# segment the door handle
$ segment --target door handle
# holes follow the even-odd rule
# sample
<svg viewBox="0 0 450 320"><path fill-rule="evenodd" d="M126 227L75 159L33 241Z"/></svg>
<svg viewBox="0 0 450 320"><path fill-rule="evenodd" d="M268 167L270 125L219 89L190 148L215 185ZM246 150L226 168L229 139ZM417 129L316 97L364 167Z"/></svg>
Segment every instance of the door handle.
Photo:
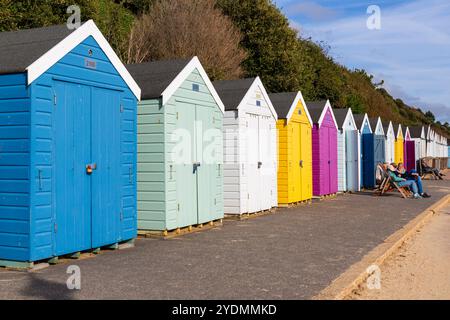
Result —
<svg viewBox="0 0 450 320"><path fill-rule="evenodd" d="M262 165L262 162L259 161L258 164L258 169L260 169Z"/></svg>
<svg viewBox="0 0 450 320"><path fill-rule="evenodd" d="M302 169L303 167L303 160L300 160L299 164Z"/></svg>
<svg viewBox="0 0 450 320"><path fill-rule="evenodd" d="M92 174L93 171L97 169L97 164L95 163L91 164L87 164L86 167L86 172L88 175Z"/></svg>
<svg viewBox="0 0 450 320"><path fill-rule="evenodd" d="M199 166L200 168L201 164L200 162L195 162L197 163L193 163L193 173L195 174L197 171Z"/></svg>

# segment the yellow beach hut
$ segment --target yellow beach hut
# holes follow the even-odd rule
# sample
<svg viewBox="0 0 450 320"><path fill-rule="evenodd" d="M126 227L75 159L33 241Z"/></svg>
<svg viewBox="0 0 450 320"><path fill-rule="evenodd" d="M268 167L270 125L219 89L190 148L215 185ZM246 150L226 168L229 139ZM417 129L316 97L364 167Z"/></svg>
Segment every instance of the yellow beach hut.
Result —
<svg viewBox="0 0 450 320"><path fill-rule="evenodd" d="M281 206L312 199L312 120L307 108L301 92L290 92L288 93L282 93L270 94L269 96L278 115L277 127L278 139L278 203Z"/></svg>
<svg viewBox="0 0 450 320"><path fill-rule="evenodd" d="M394 125L394 129L397 129L395 145L395 151L394 162L398 164L399 163L404 163L404 138L402 126L401 124L396 125L395 123Z"/></svg>

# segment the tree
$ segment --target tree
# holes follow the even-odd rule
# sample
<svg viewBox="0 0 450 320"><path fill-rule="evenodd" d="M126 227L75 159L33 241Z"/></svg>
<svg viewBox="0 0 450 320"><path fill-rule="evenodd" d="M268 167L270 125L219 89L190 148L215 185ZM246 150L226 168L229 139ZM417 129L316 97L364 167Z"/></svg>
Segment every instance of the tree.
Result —
<svg viewBox="0 0 450 320"><path fill-rule="evenodd" d="M435 120L435 117L433 113L431 111L427 111L425 114L425 117L432 122L436 121Z"/></svg>
<svg viewBox="0 0 450 320"><path fill-rule="evenodd" d="M299 45L297 32L290 28L288 20L270 0L217 0L217 4L227 16L229 16L244 35L241 42L242 47L246 49L248 55L242 64L245 71L245 76L260 76L266 87L270 91L274 92L299 90L306 81L303 81L301 69L303 65L302 60L302 54L303 48Z"/></svg>
<svg viewBox="0 0 450 320"><path fill-rule="evenodd" d="M47 0L43 1L31 0L18 1L12 0L0 0L0 31L7 31L34 28L62 24L66 22L69 16L67 9L70 5L74 4L73 0ZM126 50L126 45L134 17L131 13L120 4L116 3L112 0L99 0L95 1L87 0L77 0L76 3L81 9L81 20L85 21L93 19L117 53L122 59Z"/></svg>
<svg viewBox="0 0 450 320"><path fill-rule="evenodd" d="M241 34L228 17L224 16L220 10L216 8L214 0L165 0L155 2L147 14L144 14L136 20L129 40L128 63L137 63L146 61L179 58L188 58L197 55L212 79L231 79L240 77L242 73L241 64L246 55L244 50L239 46Z"/></svg>

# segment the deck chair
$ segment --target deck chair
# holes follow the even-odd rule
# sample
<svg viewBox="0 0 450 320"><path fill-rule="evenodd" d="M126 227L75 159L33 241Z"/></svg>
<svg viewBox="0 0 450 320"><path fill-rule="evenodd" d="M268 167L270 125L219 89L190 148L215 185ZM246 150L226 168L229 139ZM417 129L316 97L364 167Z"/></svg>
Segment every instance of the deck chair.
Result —
<svg viewBox="0 0 450 320"><path fill-rule="evenodd" d="M434 179L434 180L438 180L440 178L436 174L432 167L427 162L431 161L433 159L428 158L424 158L419 160L419 170L420 176L422 180L426 180L430 177Z"/></svg>
<svg viewBox="0 0 450 320"><path fill-rule="evenodd" d="M378 188L375 192L377 195L381 196L389 192L397 191L401 194L403 198L407 199L412 197L412 192L406 187L402 187L397 184L399 183L394 182L391 177L387 171L383 166L379 165L377 169L381 171L382 173L383 178L381 183Z"/></svg>

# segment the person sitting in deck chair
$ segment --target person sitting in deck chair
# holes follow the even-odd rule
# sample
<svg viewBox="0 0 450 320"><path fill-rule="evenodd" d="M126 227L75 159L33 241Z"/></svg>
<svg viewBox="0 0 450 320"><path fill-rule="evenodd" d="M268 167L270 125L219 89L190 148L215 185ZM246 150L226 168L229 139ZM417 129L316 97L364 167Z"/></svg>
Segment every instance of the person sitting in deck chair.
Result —
<svg viewBox="0 0 450 320"><path fill-rule="evenodd" d="M443 178L441 177L446 176L440 172L439 169L435 168L429 166L424 159L421 159L421 174L427 174L427 173L431 174L441 180L443 180Z"/></svg>
<svg viewBox="0 0 450 320"><path fill-rule="evenodd" d="M418 188L418 192L423 198L427 198L431 197L429 194L423 191L423 186L421 177L419 175L416 170L414 170L406 171L406 168L405 168L403 163L399 163L397 167L397 171L398 173L401 178L405 178L407 180L411 180L416 182Z"/></svg>
<svg viewBox="0 0 450 320"><path fill-rule="evenodd" d="M396 164L392 163L394 164L389 165L388 168L388 172L393 182L394 181L400 187L408 187L411 191L413 193L414 199L418 199L423 198L419 195L418 191L418 188L416 182L412 180L407 180L398 176L397 167L396 169Z"/></svg>

